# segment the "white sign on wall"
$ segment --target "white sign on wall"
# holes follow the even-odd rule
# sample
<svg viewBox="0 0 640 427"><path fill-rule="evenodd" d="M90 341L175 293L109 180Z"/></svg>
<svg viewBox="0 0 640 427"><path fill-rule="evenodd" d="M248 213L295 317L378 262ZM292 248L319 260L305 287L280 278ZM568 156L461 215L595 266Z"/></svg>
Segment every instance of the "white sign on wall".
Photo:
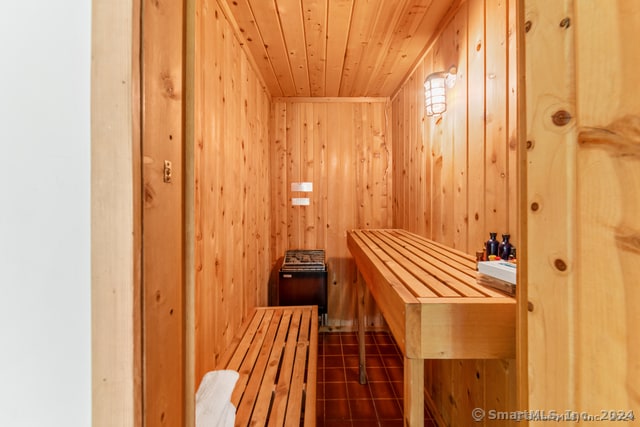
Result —
<svg viewBox="0 0 640 427"><path fill-rule="evenodd" d="M292 206L309 206L310 204L310 199L308 198L292 198Z"/></svg>
<svg viewBox="0 0 640 427"><path fill-rule="evenodd" d="M292 182L291 185L291 191L294 192L312 192L313 190L313 186L312 182Z"/></svg>

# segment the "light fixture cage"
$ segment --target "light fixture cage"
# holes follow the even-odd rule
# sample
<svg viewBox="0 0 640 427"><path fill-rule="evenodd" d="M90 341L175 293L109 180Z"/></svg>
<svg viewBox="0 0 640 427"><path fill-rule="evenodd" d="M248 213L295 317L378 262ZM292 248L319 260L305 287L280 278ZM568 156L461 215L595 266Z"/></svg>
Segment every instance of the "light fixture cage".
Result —
<svg viewBox="0 0 640 427"><path fill-rule="evenodd" d="M425 107L427 116L439 115L446 111L446 81L447 73L441 72L438 72L428 75L424 83L425 97Z"/></svg>

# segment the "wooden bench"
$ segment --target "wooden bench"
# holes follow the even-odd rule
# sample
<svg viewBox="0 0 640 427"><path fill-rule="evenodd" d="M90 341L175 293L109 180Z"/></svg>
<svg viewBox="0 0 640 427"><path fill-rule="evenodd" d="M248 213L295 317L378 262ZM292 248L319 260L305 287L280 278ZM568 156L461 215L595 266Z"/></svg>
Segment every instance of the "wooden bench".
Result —
<svg viewBox="0 0 640 427"><path fill-rule="evenodd" d="M286 307L266 307L256 308L253 314L243 327L242 335L237 337L218 363L217 369L228 369L238 371L239 377L230 401L237 407L235 426L257 425L280 426L314 426L316 422L316 385L318 338L318 306L288 306Z"/></svg>
<svg viewBox="0 0 640 427"><path fill-rule="evenodd" d="M347 233L347 245L354 258L359 274L358 316L360 339L360 382L366 382L364 346L364 295L367 291L372 294L404 356L404 402L406 425L422 427L424 419L423 377L424 359L490 359L515 357L515 298L478 284L475 259L469 255L407 231L396 229L380 230L352 230Z"/></svg>

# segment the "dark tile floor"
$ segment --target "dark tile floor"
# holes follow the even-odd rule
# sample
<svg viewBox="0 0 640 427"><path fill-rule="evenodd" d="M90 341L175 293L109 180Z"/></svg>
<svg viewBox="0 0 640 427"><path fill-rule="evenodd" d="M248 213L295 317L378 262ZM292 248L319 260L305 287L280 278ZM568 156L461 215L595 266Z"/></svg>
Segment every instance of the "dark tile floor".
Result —
<svg viewBox="0 0 640 427"><path fill-rule="evenodd" d="M403 426L403 359L391 335L385 332L367 332L365 342L366 348L368 383L364 385L359 384L358 366L359 362L357 333L333 333L319 333L317 387L317 427ZM425 427L437 426L425 406Z"/></svg>

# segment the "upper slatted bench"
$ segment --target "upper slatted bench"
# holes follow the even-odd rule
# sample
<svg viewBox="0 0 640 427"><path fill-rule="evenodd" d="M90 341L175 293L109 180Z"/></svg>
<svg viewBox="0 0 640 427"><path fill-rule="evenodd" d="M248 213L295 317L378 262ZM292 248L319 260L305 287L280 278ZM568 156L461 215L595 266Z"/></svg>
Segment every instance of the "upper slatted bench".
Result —
<svg viewBox="0 0 640 427"><path fill-rule="evenodd" d="M515 298L477 284L476 260L468 255L404 230L387 229L383 230L354 230L347 233L347 244L359 271L358 315L360 346L360 383L366 382L364 331L364 293L368 290L373 296L404 356L404 408L405 426L420 427L424 425L424 359L483 359L515 357Z"/></svg>
<svg viewBox="0 0 640 427"><path fill-rule="evenodd" d="M237 407L235 426L261 425L276 426L314 426L316 421L316 381L318 334L318 306L289 306L287 307L266 307L256 308L252 316L245 324L243 334L235 340L220 360L217 368L238 371L240 375L230 401Z"/></svg>
<svg viewBox="0 0 640 427"><path fill-rule="evenodd" d="M515 298L477 283L476 261L472 256L404 230L394 229L379 230L353 230L348 233L347 243L360 272L404 354L416 358L474 358L478 359L497 358L512 358L515 354Z"/></svg>

